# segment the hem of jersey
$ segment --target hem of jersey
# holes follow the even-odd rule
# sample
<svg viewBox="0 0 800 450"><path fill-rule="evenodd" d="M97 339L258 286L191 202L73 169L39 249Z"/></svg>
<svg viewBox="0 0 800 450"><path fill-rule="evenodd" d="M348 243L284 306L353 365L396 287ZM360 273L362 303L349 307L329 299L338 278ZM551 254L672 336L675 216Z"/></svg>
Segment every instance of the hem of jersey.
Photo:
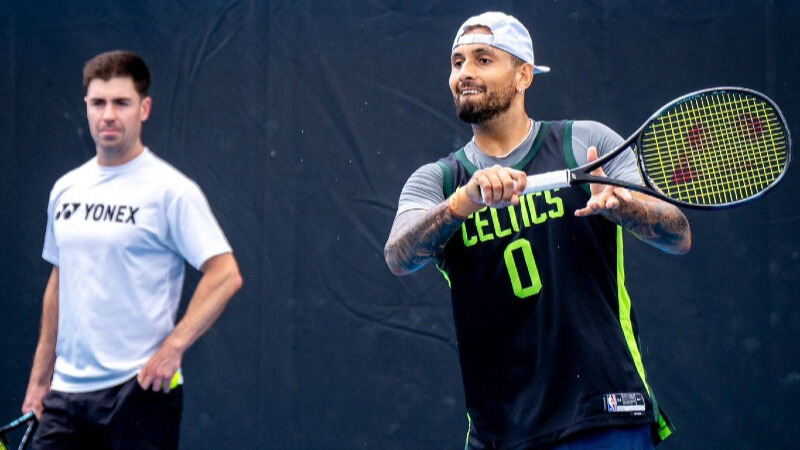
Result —
<svg viewBox="0 0 800 450"><path fill-rule="evenodd" d="M133 374L127 375L125 377L115 378L113 382L106 382L95 385L91 385L88 389L81 387L77 384L69 383L63 386L58 386L55 377L51 386L51 390L65 393L76 394L81 394L94 392L103 390L118 386L127 383L137 376L141 369L137 369ZM174 389L184 384L184 379L181 368L179 368L170 381L170 389Z"/></svg>
<svg viewBox="0 0 800 450"><path fill-rule="evenodd" d="M123 376L115 377L107 381L91 383L72 383L63 381L58 379L58 376L54 376L51 386L51 390L67 393L81 394L104 390L121 385L136 377L140 369L135 369Z"/></svg>

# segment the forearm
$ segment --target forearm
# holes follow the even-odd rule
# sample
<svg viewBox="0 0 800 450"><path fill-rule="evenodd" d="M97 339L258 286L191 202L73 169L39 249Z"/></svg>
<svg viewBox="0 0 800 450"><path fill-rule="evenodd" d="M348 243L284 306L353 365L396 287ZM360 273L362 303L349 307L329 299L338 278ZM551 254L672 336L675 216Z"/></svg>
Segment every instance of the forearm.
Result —
<svg viewBox="0 0 800 450"><path fill-rule="evenodd" d="M633 200L628 202L622 202L619 208L605 211L603 215L613 222L620 225L645 242L668 253L677 254L685 254L691 249L691 233L688 221L684 214L676 207L667 203L634 192Z"/></svg>
<svg viewBox="0 0 800 450"><path fill-rule="evenodd" d="M29 384L33 384L44 387L49 386L54 372L55 358L55 339L47 339L40 337L35 353L29 380Z"/></svg>
<svg viewBox="0 0 800 450"><path fill-rule="evenodd" d="M58 267L54 267L52 271L44 294L42 315L39 339L35 353L25 398L23 402L22 412L34 411L37 415L41 413L43 399L49 390L54 370L56 356L55 351L57 341L58 323L58 280L59 274Z"/></svg>
<svg viewBox="0 0 800 450"><path fill-rule="evenodd" d="M448 240L460 227L463 221L453 215L446 201L429 210L413 210L402 213L396 218L384 250L385 259L391 271L396 275L404 275L414 272L426 264L441 251Z"/></svg>
<svg viewBox="0 0 800 450"><path fill-rule="evenodd" d="M235 260L230 253L213 257L204 266L204 272L190 301L186 312L173 331L166 339L164 345L182 354L198 340L218 319L233 296L242 287L242 280Z"/></svg>

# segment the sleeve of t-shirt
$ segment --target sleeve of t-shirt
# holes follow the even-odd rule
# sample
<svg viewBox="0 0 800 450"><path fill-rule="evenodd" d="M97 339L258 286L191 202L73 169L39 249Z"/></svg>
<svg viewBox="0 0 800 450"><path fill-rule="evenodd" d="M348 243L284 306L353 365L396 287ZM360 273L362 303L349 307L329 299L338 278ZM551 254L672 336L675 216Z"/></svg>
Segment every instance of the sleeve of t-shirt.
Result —
<svg viewBox="0 0 800 450"><path fill-rule="evenodd" d="M623 138L604 124L593 121L574 121L572 128L572 137L573 151L578 167L587 163L587 152L589 147L594 146L598 149L598 158L609 153L624 142ZM607 162L603 166L603 170L608 177L619 179L634 184L643 184L633 150L629 148L621 154Z"/></svg>
<svg viewBox="0 0 800 450"><path fill-rule="evenodd" d="M59 255L54 233L53 226L54 217L56 206L56 202L55 195L51 191L47 209L47 217L46 230L42 254L43 259L56 266L59 266Z"/></svg>
<svg viewBox="0 0 800 450"><path fill-rule="evenodd" d="M445 200L444 196L443 187L444 175L440 166L434 162L423 166L416 170L409 178L406 182L401 192L398 207L397 215L409 210L418 209L428 210L441 203Z"/></svg>
<svg viewBox="0 0 800 450"><path fill-rule="evenodd" d="M231 248L214 216L206 199L199 187L192 182L188 187L174 197L167 209L167 218L170 234L176 249L186 261L198 270L210 257L231 252Z"/></svg>

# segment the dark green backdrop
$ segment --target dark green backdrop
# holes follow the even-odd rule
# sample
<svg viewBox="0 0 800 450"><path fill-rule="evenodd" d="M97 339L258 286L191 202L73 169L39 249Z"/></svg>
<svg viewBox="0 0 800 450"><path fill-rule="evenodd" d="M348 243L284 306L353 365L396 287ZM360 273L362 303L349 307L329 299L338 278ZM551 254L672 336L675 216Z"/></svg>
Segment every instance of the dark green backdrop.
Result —
<svg viewBox="0 0 800 450"><path fill-rule="evenodd" d="M220 321L185 358L186 400L182 448L243 448L320 449L452 449L461 447L467 428L446 283L433 267L406 278L393 278L381 257L402 183L415 168L462 146L471 130L455 118L447 85L450 46L456 29L468 16L493 8L514 14L531 28L538 62L552 66L552 73L537 77L528 96L528 112L537 119L595 119L627 136L660 105L686 92L718 85L739 85L765 92L780 105L796 136L800 136L799 49L800 4L791 0L705 1L564 0L532 1L377 0L317 1L22 1L0 0L0 341L0 418L12 418L21 404L38 332L40 299L50 268L40 257L49 188L60 175L94 155L86 124L80 73L84 60L102 51L121 47L142 53L154 73L154 111L143 133L146 145L200 183L235 250L246 284ZM628 238L626 264L651 382L679 430L664 449L796 449L800 392L800 242L799 165L793 166L781 185L761 201L737 209L716 213L688 211L695 237L691 254L673 258ZM192 273L186 284L190 291L198 277Z"/></svg>

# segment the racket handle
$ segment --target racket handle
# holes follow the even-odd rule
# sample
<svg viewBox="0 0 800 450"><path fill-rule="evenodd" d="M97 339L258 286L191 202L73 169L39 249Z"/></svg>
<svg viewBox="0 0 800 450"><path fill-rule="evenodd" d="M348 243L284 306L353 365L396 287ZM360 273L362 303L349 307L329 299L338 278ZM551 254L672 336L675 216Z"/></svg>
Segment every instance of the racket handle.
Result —
<svg viewBox="0 0 800 450"><path fill-rule="evenodd" d="M536 175L532 175L527 177L526 187L522 194L525 194L539 192L552 189L570 187L570 182L569 178L570 170L559 170Z"/></svg>
<svg viewBox="0 0 800 450"><path fill-rule="evenodd" d="M570 187L570 170L559 170L536 175L531 175L527 177L526 187L522 194L534 193L559 188ZM481 200L485 203L484 191L480 187ZM514 182L514 188L516 188L516 182Z"/></svg>

